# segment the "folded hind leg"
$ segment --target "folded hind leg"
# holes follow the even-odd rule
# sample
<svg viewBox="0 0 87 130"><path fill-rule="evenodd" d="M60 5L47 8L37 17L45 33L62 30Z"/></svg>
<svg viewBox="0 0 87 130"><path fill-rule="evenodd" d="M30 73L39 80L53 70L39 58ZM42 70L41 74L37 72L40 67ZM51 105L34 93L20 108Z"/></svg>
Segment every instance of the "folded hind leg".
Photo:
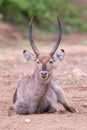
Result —
<svg viewBox="0 0 87 130"><path fill-rule="evenodd" d="M29 114L28 107L29 107L26 102L16 101L16 103L14 105L14 109L17 114L23 114L24 115Z"/></svg>

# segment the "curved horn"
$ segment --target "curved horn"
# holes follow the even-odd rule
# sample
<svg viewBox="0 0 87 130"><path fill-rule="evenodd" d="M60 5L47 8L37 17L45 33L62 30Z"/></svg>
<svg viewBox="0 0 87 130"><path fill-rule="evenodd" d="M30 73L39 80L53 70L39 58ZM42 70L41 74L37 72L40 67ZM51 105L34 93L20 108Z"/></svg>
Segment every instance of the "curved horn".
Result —
<svg viewBox="0 0 87 130"><path fill-rule="evenodd" d="M33 50L37 57L39 54L39 52L36 46L35 45L34 40L33 42L32 29L32 24L33 18L32 16L29 26L29 39L31 46Z"/></svg>
<svg viewBox="0 0 87 130"><path fill-rule="evenodd" d="M50 53L51 56L53 56L59 45L61 40L62 34L62 28L61 23L59 17L58 20L58 26L59 24L58 32L58 36L57 41Z"/></svg>

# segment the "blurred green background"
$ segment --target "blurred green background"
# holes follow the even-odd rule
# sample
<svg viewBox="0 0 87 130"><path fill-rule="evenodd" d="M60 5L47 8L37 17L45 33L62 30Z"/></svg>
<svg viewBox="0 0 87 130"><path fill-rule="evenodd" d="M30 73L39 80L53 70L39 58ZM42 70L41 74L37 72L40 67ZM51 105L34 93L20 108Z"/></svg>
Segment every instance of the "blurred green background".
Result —
<svg viewBox="0 0 87 130"><path fill-rule="evenodd" d="M76 32L87 32L87 4L83 3L85 4L80 3L80 2L84 1L82 0L78 1L77 3L73 0L0 0L0 21L6 21L23 27L26 28L26 22L28 23L32 16L34 17L35 26L41 29L42 30L51 31L49 32L54 31L55 33L56 29L56 27L57 21L56 23L57 17L60 17L62 21L63 25L63 29L65 33ZM78 4L79 2L80 4Z"/></svg>

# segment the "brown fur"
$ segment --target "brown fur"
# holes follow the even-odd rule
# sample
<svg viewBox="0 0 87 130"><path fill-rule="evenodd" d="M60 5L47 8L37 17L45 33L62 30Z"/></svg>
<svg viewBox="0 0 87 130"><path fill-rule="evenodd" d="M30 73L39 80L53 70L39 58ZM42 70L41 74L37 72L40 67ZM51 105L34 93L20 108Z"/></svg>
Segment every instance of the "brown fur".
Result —
<svg viewBox="0 0 87 130"><path fill-rule="evenodd" d="M36 64L36 68L33 75L29 77L27 76L22 79L19 84L14 94L13 99L14 109L16 113L20 114L24 114L41 113L46 112L53 113L57 111L56 107L57 103L58 102L59 102L63 105L65 109L71 112L75 112L76 110L74 108L70 107L69 106L66 100L63 92L61 88L53 81L52 80L52 64L49 63L49 62L51 59L50 55L45 54L47 55L40 54L42 55L39 55L38 59L36 59L40 61L39 65L37 62ZM47 75L46 79L42 79L40 73L42 70L43 63L47 65L47 69L48 77Z"/></svg>
<svg viewBox="0 0 87 130"><path fill-rule="evenodd" d="M40 54L38 57L39 61L44 64L44 63L48 63L49 60L50 62L51 56L50 55L43 53L45 54Z"/></svg>
<svg viewBox="0 0 87 130"><path fill-rule="evenodd" d="M62 28L60 20L58 18L59 32L58 37L56 42L53 48L49 54L40 53L35 45L34 40L33 42L32 31L32 20L34 19L31 19L29 29L29 38L31 46L36 56L33 55L26 50L23 51L24 56L27 61L31 60L36 62L36 67L34 72L32 76L30 77L27 76L22 79L19 84L15 92L13 97L14 111L19 114L24 114L41 113L46 112L53 113L57 111L56 108L57 102L59 102L63 105L65 109L71 112L75 112L76 110L68 105L68 104L64 95L63 91L52 79L52 65L54 62L55 61L63 59L64 55L64 51L62 48L60 52L55 55L54 54L56 51L60 43L62 34ZM10 108L9 110L11 110Z"/></svg>

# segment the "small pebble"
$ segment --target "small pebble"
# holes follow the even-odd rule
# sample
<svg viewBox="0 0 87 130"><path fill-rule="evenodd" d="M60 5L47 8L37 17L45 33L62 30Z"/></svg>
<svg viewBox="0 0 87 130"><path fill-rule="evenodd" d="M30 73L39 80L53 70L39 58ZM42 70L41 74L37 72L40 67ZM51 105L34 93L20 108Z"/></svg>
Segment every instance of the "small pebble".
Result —
<svg viewBox="0 0 87 130"><path fill-rule="evenodd" d="M28 123L32 120L29 119L25 119L25 122Z"/></svg>

